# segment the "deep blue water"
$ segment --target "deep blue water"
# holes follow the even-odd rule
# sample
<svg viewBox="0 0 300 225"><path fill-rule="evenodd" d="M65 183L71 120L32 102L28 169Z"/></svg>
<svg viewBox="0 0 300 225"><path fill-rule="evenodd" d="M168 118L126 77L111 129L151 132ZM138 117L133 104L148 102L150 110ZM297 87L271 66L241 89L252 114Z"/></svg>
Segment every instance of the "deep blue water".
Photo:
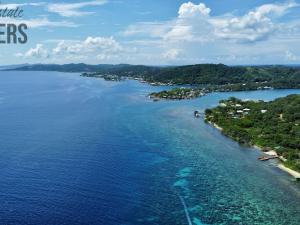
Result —
<svg viewBox="0 0 300 225"><path fill-rule="evenodd" d="M148 93L162 89L164 87L153 87L133 81L119 82L106 82L100 79L84 78L76 74L67 74L51 72L0 72L0 224L101 224L105 225L160 224L165 225L188 224L273 224L300 224L300 186L283 172L276 168L274 162L262 163L256 160L260 153L254 149L243 147L221 135L219 131L204 123L202 119L193 119L193 111L215 106L220 99L234 96L246 99L261 99L268 100L294 93L300 93L300 90L278 90L231 93L215 93L196 100L168 102L166 101L152 102L145 97Z"/></svg>

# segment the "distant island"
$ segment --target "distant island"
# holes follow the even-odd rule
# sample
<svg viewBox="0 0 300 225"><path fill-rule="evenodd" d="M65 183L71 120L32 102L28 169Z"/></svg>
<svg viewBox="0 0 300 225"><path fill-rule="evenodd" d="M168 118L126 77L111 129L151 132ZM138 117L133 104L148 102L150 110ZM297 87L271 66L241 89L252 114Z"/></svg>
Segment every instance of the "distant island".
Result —
<svg viewBox="0 0 300 225"><path fill-rule="evenodd" d="M300 95L289 95L289 96L277 99L271 102L257 101L245 101L232 97L227 100L222 100L216 108L205 110L205 121L215 125L218 129L222 130L222 133L241 143L257 147L266 152L274 152L270 155L276 156L277 154L285 166L293 170L300 172ZM265 160L269 158L261 158Z"/></svg>
<svg viewBox="0 0 300 225"><path fill-rule="evenodd" d="M296 89L300 88L300 68L296 67L278 66L263 66L231 67L221 64L203 64L197 65L170 68L166 68L159 73L153 76L143 78L148 82L153 83L174 84L178 85L183 84L192 86L179 91L178 88L173 90L159 92L149 94L154 99L166 99L175 100L194 98L204 95L211 92L220 92L243 91L257 90L278 89ZM193 93L200 93L190 95L191 91Z"/></svg>
<svg viewBox="0 0 300 225"><path fill-rule="evenodd" d="M175 88L170 90L158 92L151 93L149 96L151 99L156 100L164 99L171 100L179 100L196 98L204 96L209 93L214 92L222 92L245 91L259 90L282 89L295 89L300 88L300 87L296 87L295 85L285 85L283 84L276 87L272 86L266 86L266 82L253 82L251 83L236 84L216 85L202 85L199 87L196 86L192 87L187 87Z"/></svg>
<svg viewBox="0 0 300 225"><path fill-rule="evenodd" d="M162 99L177 100L187 99L191 99L204 96L208 92L204 89L196 88L197 89L191 88L185 88L181 87L183 88L176 88L168 91L154 92L149 95L149 97L155 101Z"/></svg>
<svg viewBox="0 0 300 225"><path fill-rule="evenodd" d="M275 89L296 89L300 88L300 66L282 66L278 65L262 66L227 66L223 64L202 64L182 66L151 66L123 64L113 65L108 64L90 65L82 64L66 64L64 65L50 64L25 65L7 70L32 71L49 71L72 72L80 72L82 76L89 77L101 78L112 81L120 81L126 79L133 79L148 83L151 85L190 85L191 87L182 88L150 94L150 97L155 100L164 99L177 100L195 98L203 96L207 93L218 91L220 92L241 91Z"/></svg>

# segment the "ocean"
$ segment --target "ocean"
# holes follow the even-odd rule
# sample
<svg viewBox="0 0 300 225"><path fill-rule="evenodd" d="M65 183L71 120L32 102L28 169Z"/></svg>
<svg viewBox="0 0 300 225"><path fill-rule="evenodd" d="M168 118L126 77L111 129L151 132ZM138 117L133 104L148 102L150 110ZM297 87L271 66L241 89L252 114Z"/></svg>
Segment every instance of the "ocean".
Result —
<svg viewBox="0 0 300 225"><path fill-rule="evenodd" d="M81 77L77 74L53 72L13 72L0 72L0 224L55 224L146 225L150 224L169 225L231 224L298 225L300 220L300 185L284 172L278 169L275 162L261 162L256 159L260 154L259 150L240 145L224 136L217 130L204 122L202 118L193 118L194 109L202 112L207 108L216 106L219 100L233 96L244 99L258 99L269 100L295 93L299 94L300 90L276 90L224 93L214 93L194 100L153 102L146 97L151 92L166 89L171 87L154 87L134 81L110 82L99 79Z"/></svg>

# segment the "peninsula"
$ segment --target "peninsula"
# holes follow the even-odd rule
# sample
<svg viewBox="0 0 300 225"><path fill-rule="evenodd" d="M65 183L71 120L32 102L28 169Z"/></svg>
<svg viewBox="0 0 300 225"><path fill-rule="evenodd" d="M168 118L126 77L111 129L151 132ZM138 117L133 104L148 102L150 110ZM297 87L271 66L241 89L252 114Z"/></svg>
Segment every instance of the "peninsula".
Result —
<svg viewBox="0 0 300 225"><path fill-rule="evenodd" d="M204 96L208 92L204 89L202 89L196 88L198 89L189 88L185 88L181 87L183 88L176 88L169 91L164 91L151 93L149 96L149 97L155 101L157 100L164 99L174 100L191 99Z"/></svg>
<svg viewBox="0 0 300 225"><path fill-rule="evenodd" d="M175 88L170 90L149 94L150 98L156 101L160 99L178 100L196 98L203 96L208 93L213 92L247 91L252 90L281 89L296 89L300 88L300 68L296 66L228 66L221 64L199 64L195 65L180 66L166 67L154 67L138 65L121 65L98 67L98 71L93 73L85 73L81 76L96 77L102 77L113 76L114 78L119 77L123 79L134 79L154 85L189 85L192 87L180 88Z"/></svg>
<svg viewBox="0 0 300 225"><path fill-rule="evenodd" d="M258 101L245 101L232 97L227 100L222 100L216 108L205 110L205 121L215 125L221 129L222 133L243 144L259 147L263 151L268 153L274 151L273 155L278 156L284 166L296 171L300 173L300 95L290 95L286 97L276 99L270 102ZM285 169L288 173L291 170Z"/></svg>
<svg viewBox="0 0 300 225"><path fill-rule="evenodd" d="M177 100L196 98L203 96L208 93L213 92L247 91L252 90L283 89L300 89L300 66L282 66L278 65L260 66L229 66L222 64L201 64L181 66L153 66L137 65L121 64L113 65L107 64L91 65L80 63L82 64L67 64L63 65L51 64L45 64L25 65L9 70L30 71L49 71L72 72L81 72L81 76L88 77L102 78L111 81L119 81L127 79L132 79L147 83L151 85L158 86L187 85L190 87L172 89L150 94L149 97L155 101L160 99Z"/></svg>

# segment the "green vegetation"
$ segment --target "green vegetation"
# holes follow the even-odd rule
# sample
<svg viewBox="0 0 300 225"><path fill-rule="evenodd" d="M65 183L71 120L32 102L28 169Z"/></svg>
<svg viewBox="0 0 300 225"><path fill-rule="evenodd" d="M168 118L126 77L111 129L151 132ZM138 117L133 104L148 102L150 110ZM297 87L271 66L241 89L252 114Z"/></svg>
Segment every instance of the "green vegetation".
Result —
<svg viewBox="0 0 300 225"><path fill-rule="evenodd" d="M155 73L159 71L163 67L155 67L139 65L117 64L118 65L104 64L94 65L90 65L82 63L77 64L65 64L61 65L55 64L42 64L26 65L6 70L29 71L48 71L71 72L76 72L83 73L82 76L93 76L97 77L100 75L113 75L127 77L138 77L140 78L149 74Z"/></svg>
<svg viewBox="0 0 300 225"><path fill-rule="evenodd" d="M107 81L120 81L124 80L124 78L120 76L114 75L104 75L92 73L83 73L82 76L91 77L102 78Z"/></svg>
<svg viewBox="0 0 300 225"><path fill-rule="evenodd" d="M200 86L198 91L205 93L213 92L217 91L221 92L242 91L272 89L282 89L286 88L295 89L300 88L300 68L293 67L275 66L247 67L231 67L220 64L216 65L212 64L203 64L201 65L186 66L180 67L166 68L153 75L143 78L147 81L151 83L155 82L173 84L188 84ZM172 90L167 92L162 92L156 93L156 96L172 96L168 99L173 99L178 95ZM191 89L187 88L186 93L192 90L196 91L196 86ZM179 97L174 99L180 99Z"/></svg>
<svg viewBox="0 0 300 225"><path fill-rule="evenodd" d="M156 67L142 66L120 65L113 67L106 67L101 69L94 75L101 74L116 75L118 76L139 78L149 83L158 84L183 84L213 86L220 86L227 89L242 90L247 89L251 90L264 87L283 88L300 88L300 68L295 67L277 66L244 67L240 66L236 67L232 66L228 66L221 64L200 64L198 65L172 67Z"/></svg>
<svg viewBox="0 0 300 225"><path fill-rule="evenodd" d="M173 67L156 67L121 65L117 67L103 69L98 72L91 74L83 74L83 76L92 76L96 77L100 75L113 75L128 78L132 78L147 82L153 85L180 85L187 84L194 86L191 88L170 90L151 94L150 97L154 99L187 99L202 96L206 93L218 91L222 92L237 91L262 90L267 89L295 89L300 88L300 67L272 66L257 66L247 67L237 66L239 67L228 66L221 64L199 64L201 65L196 65Z"/></svg>
<svg viewBox="0 0 300 225"><path fill-rule="evenodd" d="M99 75L111 75L115 76L140 79L153 84L179 84L201 85L208 86L216 86L231 90L252 90L265 87L282 88L300 88L300 67L292 66L228 66L221 64L203 64L183 66L164 67L122 64L116 65L101 64L99 65L75 64L58 65L54 64L49 64L45 65L41 64L35 65L28 65L15 68L12 70L31 71L41 70L46 71L77 72L83 72L82 76L90 76L99 77Z"/></svg>
<svg viewBox="0 0 300 225"><path fill-rule="evenodd" d="M200 89L184 88L176 88L169 91L156 92L152 93L149 95L151 99L157 100L160 99L170 99L174 100L189 99L200 97L205 95L205 91Z"/></svg>
<svg viewBox="0 0 300 225"><path fill-rule="evenodd" d="M204 87L182 88L176 88L166 91L156 92L149 94L150 98L157 99L164 99L175 100L188 99L200 97L212 92L223 92L242 91L261 90L274 89L274 87L266 86L264 85L266 84L259 83L252 83L248 84L237 84L215 85L208 85ZM288 86L282 86L279 88L294 88L290 86L292 85Z"/></svg>
<svg viewBox="0 0 300 225"><path fill-rule="evenodd" d="M278 154L286 159L285 165L294 170L300 171L300 95L290 95L270 102L256 101L243 101L239 99L233 98L226 100L222 100L216 108L206 110L206 121L217 125L223 129L222 132L226 135L243 144L256 145L260 147L264 150L274 149Z"/></svg>

